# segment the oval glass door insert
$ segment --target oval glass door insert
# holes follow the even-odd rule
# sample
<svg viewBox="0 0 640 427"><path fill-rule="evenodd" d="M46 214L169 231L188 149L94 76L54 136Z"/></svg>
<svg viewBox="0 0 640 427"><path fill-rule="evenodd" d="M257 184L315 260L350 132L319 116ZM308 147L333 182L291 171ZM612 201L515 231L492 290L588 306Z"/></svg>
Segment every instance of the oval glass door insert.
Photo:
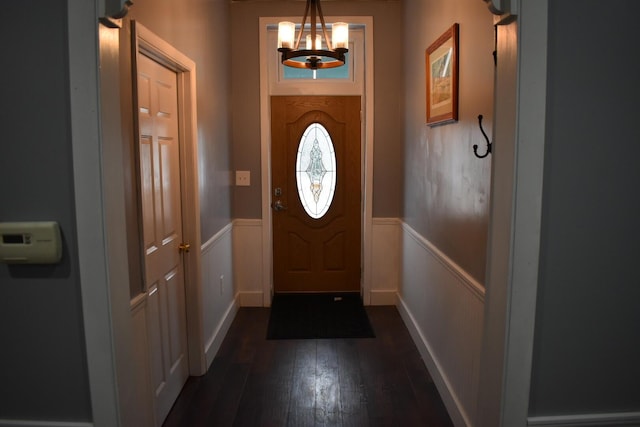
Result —
<svg viewBox="0 0 640 427"><path fill-rule="evenodd" d="M318 219L325 215L331 205L335 191L336 183L336 160L334 146L328 132L324 126L319 123L311 123L303 134L298 147L296 163L296 179L299 198L307 214L314 219Z"/></svg>

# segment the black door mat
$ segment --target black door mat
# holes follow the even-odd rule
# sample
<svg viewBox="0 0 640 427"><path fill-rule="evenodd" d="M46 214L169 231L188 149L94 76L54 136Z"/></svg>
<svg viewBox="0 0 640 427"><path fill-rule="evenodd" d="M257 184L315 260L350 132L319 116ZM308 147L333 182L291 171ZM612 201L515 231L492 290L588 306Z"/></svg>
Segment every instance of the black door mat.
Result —
<svg viewBox="0 0 640 427"><path fill-rule="evenodd" d="M267 339L305 339L328 338L371 338L375 336L368 317L361 300L359 293L325 293L303 294L288 293L284 294L276 294L273 298L267 334Z"/></svg>

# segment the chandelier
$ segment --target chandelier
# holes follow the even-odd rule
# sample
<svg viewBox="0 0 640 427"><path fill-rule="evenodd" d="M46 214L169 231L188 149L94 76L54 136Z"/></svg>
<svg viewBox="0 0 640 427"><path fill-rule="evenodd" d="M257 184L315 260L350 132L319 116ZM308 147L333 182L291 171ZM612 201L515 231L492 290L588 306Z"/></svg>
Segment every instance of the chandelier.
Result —
<svg viewBox="0 0 640 427"><path fill-rule="evenodd" d="M326 68L335 68L345 64L345 55L348 51L348 24L343 22L332 23L332 40L329 39L327 29L320 5L320 0L307 0L303 20L297 38L295 34L295 23L286 21L280 22L278 26L278 50L281 54L281 62L286 66L298 68L305 68L314 70ZM300 49L300 44L310 11L310 34L305 37L306 44L305 49ZM317 16L320 19L322 34L317 34L316 21ZM326 49L322 49L322 40L323 36L326 44Z"/></svg>

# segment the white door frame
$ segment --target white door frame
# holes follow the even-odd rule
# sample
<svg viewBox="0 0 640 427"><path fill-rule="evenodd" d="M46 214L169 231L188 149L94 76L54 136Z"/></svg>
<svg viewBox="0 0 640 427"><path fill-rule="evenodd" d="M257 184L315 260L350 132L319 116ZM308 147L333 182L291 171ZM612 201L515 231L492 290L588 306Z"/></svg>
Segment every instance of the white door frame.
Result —
<svg viewBox="0 0 640 427"><path fill-rule="evenodd" d="M481 357L477 425L481 427L505 426L522 427L528 425L528 416L538 278L543 179L547 78L547 34L548 0L512 0L511 7L517 18L515 56L511 46L498 51L498 65L505 74L497 76L496 87L504 90L495 101L495 143L493 147L491 209L488 250L483 347Z"/></svg>
<svg viewBox="0 0 640 427"><path fill-rule="evenodd" d="M97 4L83 0L68 0L69 78L72 152L78 253L78 266L82 304L89 387L93 421L94 426L121 426L120 403L123 399L118 384L118 362L123 358L116 353L117 347L115 342L123 338L117 335L119 319L129 316L129 297L126 261L122 270L121 261L109 257L108 238L108 221L117 211L108 211L102 182L106 178L101 167L102 147L105 137L102 133L98 39L99 30ZM126 287L126 293L116 292L110 281L116 282L123 278L122 287ZM118 271L125 272L115 277L109 273ZM121 221L120 226L123 231L125 226Z"/></svg>
<svg viewBox="0 0 640 427"><path fill-rule="evenodd" d="M185 281L189 369L190 375L203 375L207 370L203 336L203 323L201 261L200 212L199 204L197 128L196 101L196 66L193 61L139 23L132 21L132 30L137 44L136 51L144 54L177 73L179 124L181 192L183 240L193 248L184 257L184 271Z"/></svg>
<svg viewBox="0 0 640 427"><path fill-rule="evenodd" d="M362 262L361 290L364 304L369 306L371 298L372 250L373 147L374 108L373 16L346 17L342 16L326 17L327 20L347 22L364 26L364 68L365 76L363 93L359 94L363 100L364 107L361 130L363 151L363 197ZM270 307L273 287L272 227L271 190L271 133L269 64L273 57L271 50L276 48L269 45L268 27L284 20L299 21L302 17L260 17L259 21L260 41L260 119L261 139L262 225L262 255L263 275L262 282L263 306ZM340 95L340 93L322 93L326 95Z"/></svg>

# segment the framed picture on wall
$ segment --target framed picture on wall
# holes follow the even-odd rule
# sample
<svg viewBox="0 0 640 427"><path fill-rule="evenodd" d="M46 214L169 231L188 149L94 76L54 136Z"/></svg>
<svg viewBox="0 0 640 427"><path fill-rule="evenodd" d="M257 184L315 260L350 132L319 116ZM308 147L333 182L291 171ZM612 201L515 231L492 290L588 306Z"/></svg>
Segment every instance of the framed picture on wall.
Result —
<svg viewBox="0 0 640 427"><path fill-rule="evenodd" d="M427 107L426 121L428 125L436 125L456 121L458 117L458 42L459 24L455 23L448 29L434 42L426 49L426 91Z"/></svg>

